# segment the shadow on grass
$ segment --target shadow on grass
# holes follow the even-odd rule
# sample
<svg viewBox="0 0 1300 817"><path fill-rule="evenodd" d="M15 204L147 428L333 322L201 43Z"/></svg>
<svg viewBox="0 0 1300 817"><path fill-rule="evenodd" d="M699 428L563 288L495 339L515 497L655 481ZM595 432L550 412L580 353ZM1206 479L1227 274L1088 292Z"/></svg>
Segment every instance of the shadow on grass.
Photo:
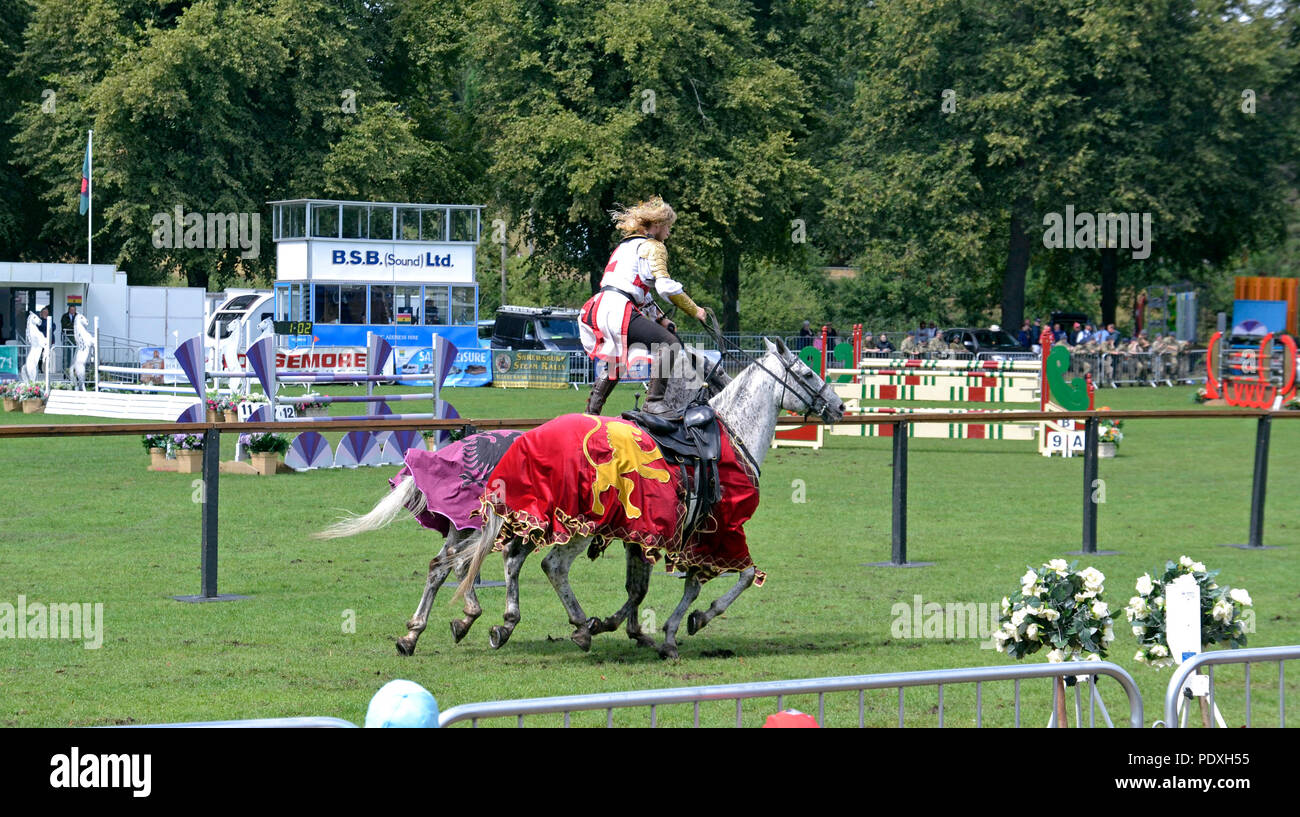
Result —
<svg viewBox="0 0 1300 817"><path fill-rule="evenodd" d="M779 656L822 655L842 655L845 649L868 649L883 646L881 641L864 639L858 631L816 632L770 636L726 635L710 638L707 629L696 636L686 636L684 626L677 637L680 660L753 658ZM486 649L488 627L483 627L481 634L476 627L466 639L481 635L484 648L476 651L473 645L463 653L466 659L473 660L471 651L479 653L487 662L498 656L521 656L592 661L597 664L606 663L655 665L663 662L655 648L637 646L622 632L602 634L593 638L590 652L585 653L565 635L551 634L540 638L515 636L499 650ZM422 641L413 661L422 657L443 657L461 649L448 643L426 644ZM662 632L655 635L656 644L662 643Z"/></svg>

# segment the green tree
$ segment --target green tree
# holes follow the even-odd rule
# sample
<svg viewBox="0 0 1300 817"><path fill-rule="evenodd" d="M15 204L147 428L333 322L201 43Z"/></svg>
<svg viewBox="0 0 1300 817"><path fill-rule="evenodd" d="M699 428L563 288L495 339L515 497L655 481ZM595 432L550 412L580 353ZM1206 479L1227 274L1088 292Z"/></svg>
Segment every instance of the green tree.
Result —
<svg viewBox="0 0 1300 817"><path fill-rule="evenodd" d="M477 78L472 108L488 155L491 202L523 223L536 249L534 270L581 269L595 287L607 260L613 237L608 210L659 193L680 211L672 245L673 272L694 292L700 284L717 284L728 328L736 327L741 252L792 252L790 220L813 172L810 164L794 155L807 91L794 73L765 55L756 40L749 9L735 0L698 3L670 0L641 3L594 0L554 3L483 0L465 8L471 36L464 51L466 73Z"/></svg>

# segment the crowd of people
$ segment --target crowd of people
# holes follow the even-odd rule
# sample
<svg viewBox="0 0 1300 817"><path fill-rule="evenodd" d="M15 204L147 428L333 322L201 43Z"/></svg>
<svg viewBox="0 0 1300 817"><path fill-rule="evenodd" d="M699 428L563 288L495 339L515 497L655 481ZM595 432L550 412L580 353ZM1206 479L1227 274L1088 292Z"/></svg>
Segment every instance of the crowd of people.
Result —
<svg viewBox="0 0 1300 817"><path fill-rule="evenodd" d="M1072 354L1071 372L1078 374L1091 374L1101 382L1122 382L1176 379L1187 373L1196 365L1185 352L1191 344L1169 335L1149 337L1145 328L1127 336L1113 323L1102 325L1074 322L1067 326L1058 322L1050 324L1052 344L1070 347ZM932 322L921 322L916 329L900 334L862 332L862 355L870 357L950 358L968 355L970 351L956 339L946 342L940 329ZM1025 320L1014 338L1025 350L1040 353L1043 327L1049 325L1045 319ZM798 346L821 345L821 330L805 320L800 331ZM827 327L827 349L834 349L841 339L832 325Z"/></svg>

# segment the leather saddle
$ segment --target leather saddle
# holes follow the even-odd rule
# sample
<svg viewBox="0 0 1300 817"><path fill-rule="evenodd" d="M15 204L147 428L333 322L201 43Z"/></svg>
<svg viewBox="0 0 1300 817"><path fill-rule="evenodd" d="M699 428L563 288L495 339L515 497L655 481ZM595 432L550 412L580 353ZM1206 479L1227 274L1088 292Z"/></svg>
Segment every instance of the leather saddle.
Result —
<svg viewBox="0 0 1300 817"><path fill-rule="evenodd" d="M638 411L624 412L621 416L643 428L655 441L668 463L682 467L687 512L682 527L683 539L688 538L708 515L721 496L721 487L718 475L718 466L721 456L721 427L714 410L706 404L690 406L678 417L649 414Z"/></svg>

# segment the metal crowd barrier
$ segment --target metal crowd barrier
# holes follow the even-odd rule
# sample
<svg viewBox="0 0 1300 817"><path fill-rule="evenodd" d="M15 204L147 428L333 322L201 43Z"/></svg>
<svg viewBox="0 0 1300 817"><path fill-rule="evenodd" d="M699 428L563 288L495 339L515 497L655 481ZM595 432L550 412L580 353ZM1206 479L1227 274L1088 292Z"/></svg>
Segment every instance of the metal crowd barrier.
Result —
<svg viewBox="0 0 1300 817"><path fill-rule="evenodd" d="M590 385L593 381L594 364L585 351L569 351L569 371L568 380L571 385L578 386Z"/></svg>
<svg viewBox="0 0 1300 817"><path fill-rule="evenodd" d="M524 717L546 714L564 714L564 727L569 727L572 712L606 710L606 727L613 727L613 710L648 707L649 727L656 727L659 706L693 704L693 726L699 727L700 702L735 700L737 728L742 726L744 700L776 698L776 710L783 709L785 696L817 694L817 723L825 727L825 695L833 693L858 691L858 727L865 727L865 690L898 689L898 726L904 727L904 690L911 687L938 687L938 726L944 726L944 687L952 684L976 684L976 727L982 726L983 684L996 681L1014 681L1015 727L1021 725L1020 682L1027 679L1079 676L1085 673L1113 677L1125 691L1129 702L1129 725L1135 729L1143 726L1143 702L1133 678L1122 668L1110 662L1069 662L920 671L782 681L704 686L476 703L454 707L440 713L439 727L467 721L475 728L480 720L513 717L517 727L524 727ZM1097 698L1095 688L1091 683L1089 726L1094 725Z"/></svg>
<svg viewBox="0 0 1300 817"><path fill-rule="evenodd" d="M1285 727L1285 708L1286 698L1284 661L1300 659L1300 645L1274 647L1221 650L1202 653L1182 663L1175 671L1166 690L1164 706L1164 720L1155 724L1171 728L1179 728L1178 705L1189 678L1203 667L1208 667L1208 705L1210 712L1214 713L1212 723L1217 723L1217 710L1215 706L1215 690L1214 667L1231 664L1245 664L1245 692L1246 728L1252 727L1251 702L1251 663L1278 663L1278 727Z"/></svg>

